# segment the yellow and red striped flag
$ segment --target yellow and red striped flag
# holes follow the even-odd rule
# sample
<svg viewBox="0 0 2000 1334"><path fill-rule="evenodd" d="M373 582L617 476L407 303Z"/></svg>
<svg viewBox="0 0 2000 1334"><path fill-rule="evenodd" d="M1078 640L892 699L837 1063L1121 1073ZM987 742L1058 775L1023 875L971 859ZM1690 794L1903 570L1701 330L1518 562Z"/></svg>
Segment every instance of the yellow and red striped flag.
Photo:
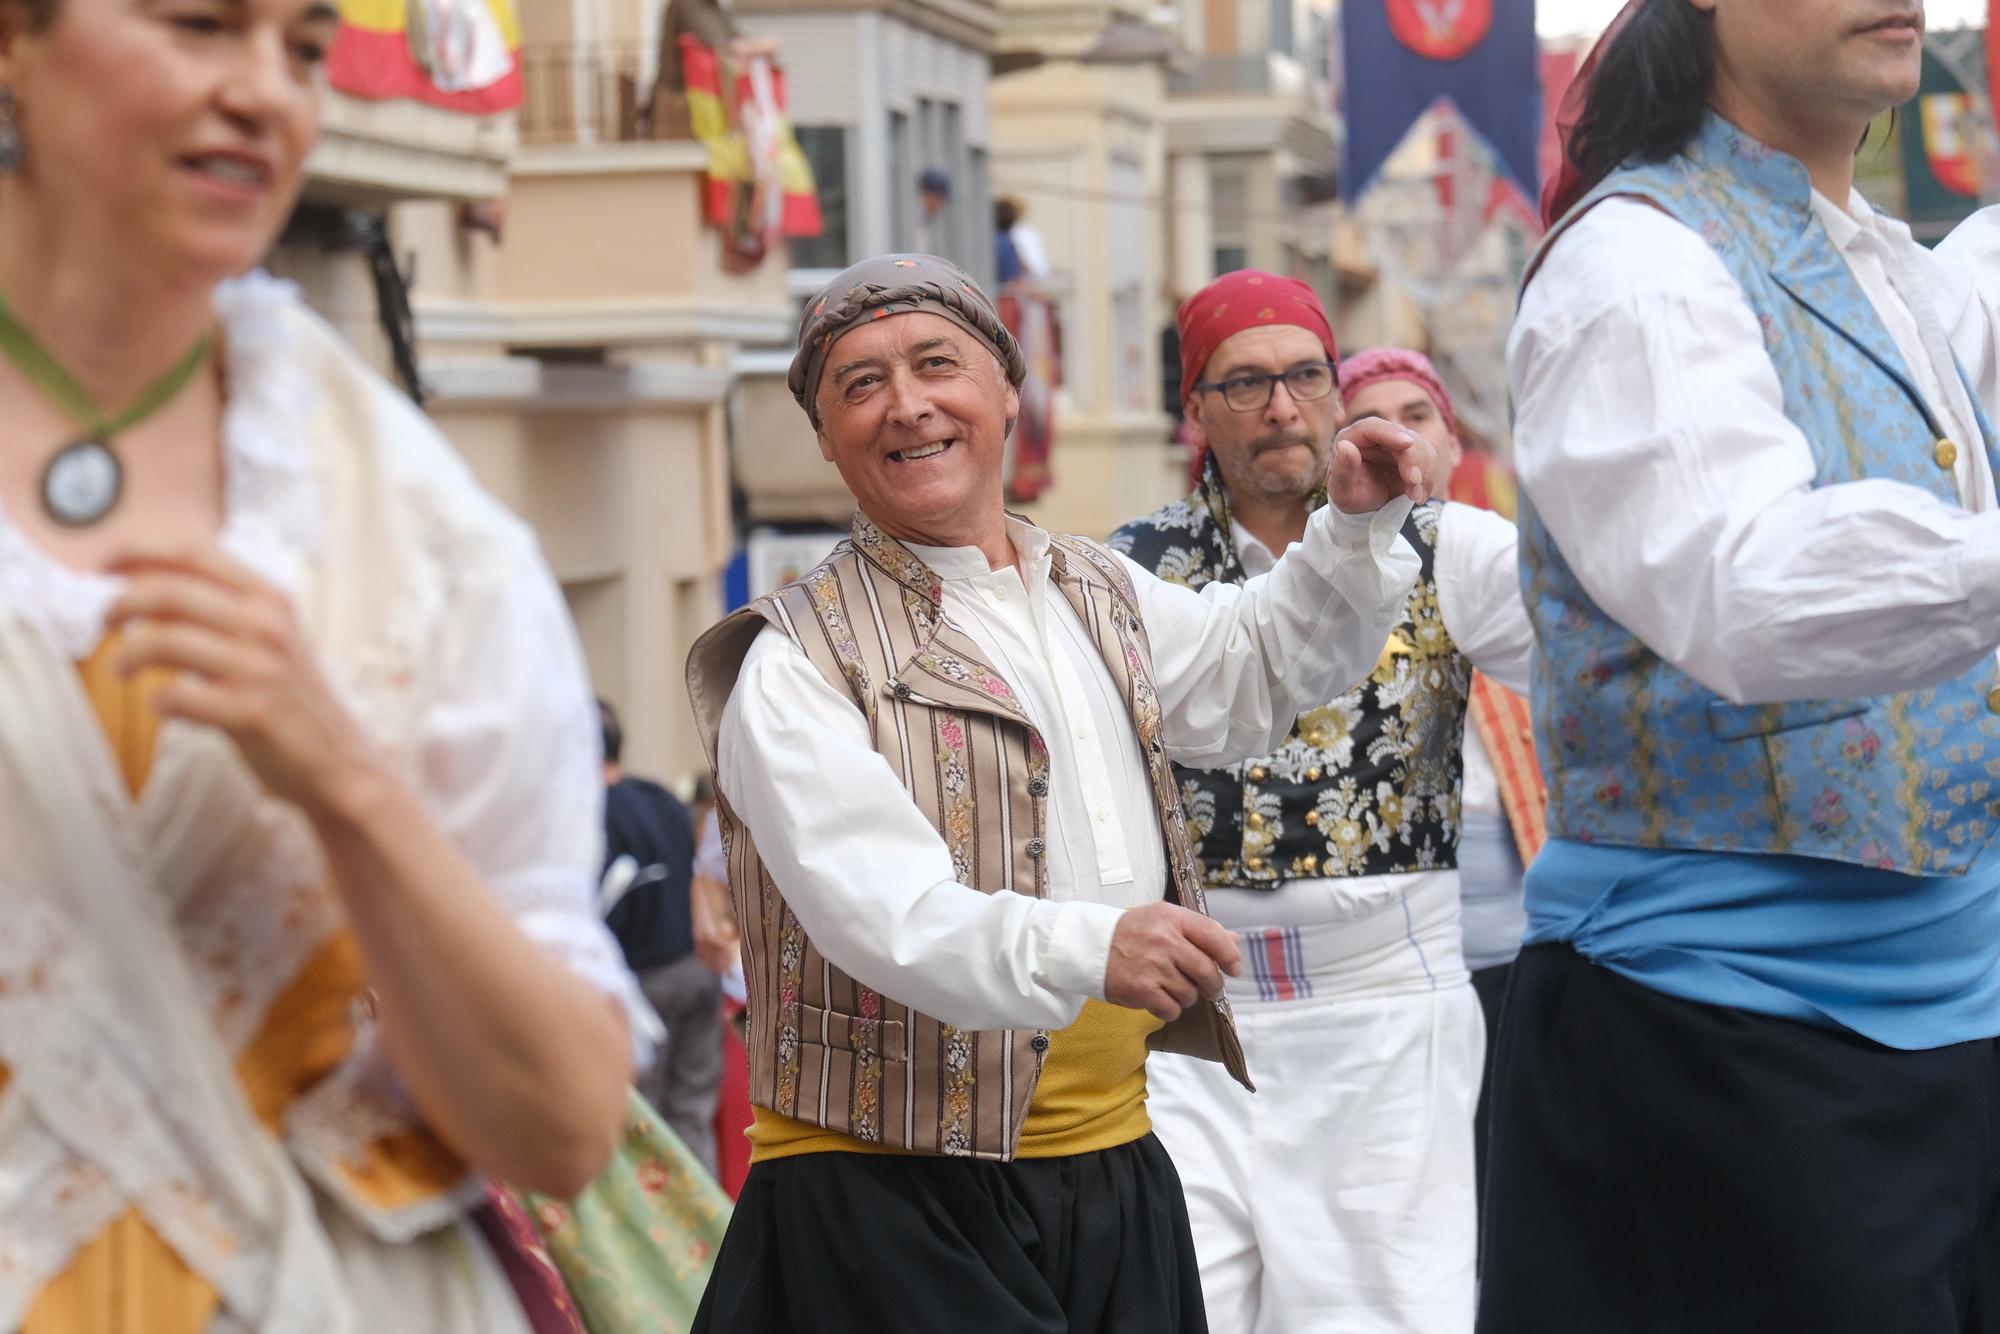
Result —
<svg viewBox="0 0 2000 1334"><path fill-rule="evenodd" d="M414 99L444 109L477 115L495 114L518 107L522 96L519 27L511 0L338 0L340 29L329 57L328 78L334 90L368 100Z"/></svg>
<svg viewBox="0 0 2000 1334"><path fill-rule="evenodd" d="M709 161L703 214L710 225L727 226L732 219L736 189L756 179L747 136L733 131L729 104L724 103L722 64L715 51L685 32L679 38L690 122L693 133L706 147ZM777 113L776 173L782 196L781 230L786 237L818 236L824 225L811 168L799 146L785 108L784 73L773 65L771 72L772 97ZM734 105L738 112L756 96L749 75L740 73L734 83Z"/></svg>

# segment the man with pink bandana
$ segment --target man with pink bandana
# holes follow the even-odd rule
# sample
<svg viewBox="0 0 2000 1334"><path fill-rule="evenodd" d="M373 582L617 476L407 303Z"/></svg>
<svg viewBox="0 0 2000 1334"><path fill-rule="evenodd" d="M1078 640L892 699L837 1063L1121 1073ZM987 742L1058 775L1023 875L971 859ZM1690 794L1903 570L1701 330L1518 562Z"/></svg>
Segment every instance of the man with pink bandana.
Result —
<svg viewBox="0 0 2000 1334"><path fill-rule="evenodd" d="M1327 704L1303 713L1277 752L1222 770L1177 769L1212 914L1234 932L1247 969L1225 984L1247 1055L1261 1075L1254 1099L1208 1076L1197 1062L1157 1055L1150 1066L1152 1119L1184 1182L1211 1328L1219 1334L1461 1334L1472 1329L1476 1224L1473 1116L1484 1052L1483 1024L1460 944L1461 743L1475 664L1517 690L1525 686L1531 637L1518 594L1513 525L1479 509L1435 502L1416 507L1402 530L1423 566L1400 623L1371 678ZM1318 479L1336 432L1357 414L1345 391L1455 456L1448 401L1425 361L1405 353L1358 356L1359 379L1341 365L1322 306L1304 283L1248 271L1223 277L1181 307L1184 404L1211 446L1194 494L1119 530L1111 544L1163 578L1193 586L1251 582L1271 568L1327 499ZM1429 410L1403 409L1402 398L1424 397Z"/></svg>
<svg viewBox="0 0 2000 1334"><path fill-rule="evenodd" d="M1485 1021L1488 1045L1474 1123L1478 1182L1483 1200L1487 1120L1494 1047L1507 980L1528 924L1522 898L1525 869L1543 840L1546 790L1535 754L1527 701L1483 672L1474 671L1467 702L1458 854L1463 954ZM1451 499L1512 518L1508 473L1494 458L1465 448L1452 398L1427 356L1407 348L1376 348L1343 362L1339 378L1348 422L1376 416L1429 439L1452 470Z"/></svg>

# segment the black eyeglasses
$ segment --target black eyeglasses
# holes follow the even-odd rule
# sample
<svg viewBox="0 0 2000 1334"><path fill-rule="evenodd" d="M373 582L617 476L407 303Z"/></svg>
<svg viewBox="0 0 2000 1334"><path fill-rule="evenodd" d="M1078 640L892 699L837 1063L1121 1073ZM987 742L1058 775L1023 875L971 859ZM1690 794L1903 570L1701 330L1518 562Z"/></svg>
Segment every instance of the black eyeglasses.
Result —
<svg viewBox="0 0 2000 1334"><path fill-rule="evenodd" d="M1239 374L1214 383L1197 383L1195 389L1220 393L1230 409L1242 412L1262 410L1271 401L1276 383L1283 381L1291 398L1297 402L1310 402L1325 398L1335 388L1336 368L1333 363L1317 362L1298 366L1281 373Z"/></svg>

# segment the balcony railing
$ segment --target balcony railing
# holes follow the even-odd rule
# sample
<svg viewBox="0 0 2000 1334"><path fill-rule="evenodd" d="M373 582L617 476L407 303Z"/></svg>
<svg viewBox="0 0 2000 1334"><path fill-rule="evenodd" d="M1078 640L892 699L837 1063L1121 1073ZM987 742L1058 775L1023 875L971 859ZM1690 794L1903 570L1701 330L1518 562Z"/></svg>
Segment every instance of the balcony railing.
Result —
<svg viewBox="0 0 2000 1334"><path fill-rule="evenodd" d="M1246 55L1197 56L1170 74L1170 91L1184 95L1292 95L1305 90L1306 79L1297 61L1276 54L1259 53Z"/></svg>
<svg viewBox="0 0 2000 1334"><path fill-rule="evenodd" d="M523 101L518 122L523 146L606 143L688 138L689 132L685 95L663 89L654 98L654 53L635 47L541 47L522 52Z"/></svg>

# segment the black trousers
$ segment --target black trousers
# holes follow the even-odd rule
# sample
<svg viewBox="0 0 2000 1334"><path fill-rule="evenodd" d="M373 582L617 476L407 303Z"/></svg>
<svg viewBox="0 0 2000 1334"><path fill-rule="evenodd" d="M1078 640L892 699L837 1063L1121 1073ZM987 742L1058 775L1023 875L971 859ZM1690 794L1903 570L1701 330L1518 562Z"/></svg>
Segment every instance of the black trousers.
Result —
<svg viewBox="0 0 2000 1334"><path fill-rule="evenodd" d="M691 1334L1206 1334L1207 1326L1181 1183L1165 1151L1151 1134L1131 1144L1096 1153L1006 1164L957 1159L824 1153L756 1164L748 1175Z"/></svg>
<svg viewBox="0 0 2000 1334"><path fill-rule="evenodd" d="M1483 1215L1490 1129L1490 1106L1503 1004L1512 966L1512 961L1471 972L1471 981L1485 1021L1486 1043L1483 1075L1475 1110L1474 1133L1475 1140L1476 1200Z"/></svg>
<svg viewBox="0 0 2000 1334"><path fill-rule="evenodd" d="M2000 1057L1990 1039L1925 1052L1898 1052L1849 1033L1667 997L1588 962L1565 945L1529 947L1515 962L1500 1032L1484 1229L1480 1334L2000 1334Z"/></svg>

